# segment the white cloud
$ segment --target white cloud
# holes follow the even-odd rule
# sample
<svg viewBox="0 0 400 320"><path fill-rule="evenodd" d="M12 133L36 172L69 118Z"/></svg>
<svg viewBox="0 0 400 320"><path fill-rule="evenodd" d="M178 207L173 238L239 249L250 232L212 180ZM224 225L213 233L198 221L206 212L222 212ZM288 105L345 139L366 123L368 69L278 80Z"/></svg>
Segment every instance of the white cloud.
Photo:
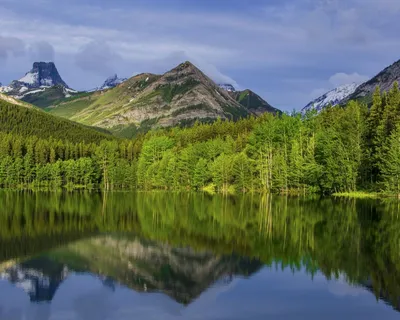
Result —
<svg viewBox="0 0 400 320"><path fill-rule="evenodd" d="M397 32L398 20L394 14L398 8L397 1L383 0L382 7L380 0L337 0L323 1L315 0L274 2L278 5L269 5L265 10L256 2L247 4L245 13L232 7L228 10L212 7L194 11L191 6L164 5L161 1L157 7L147 2L133 6L125 2L123 6L115 2L90 6L86 0L65 3L52 1L3 1L0 10L0 30L2 36L19 38L28 46L44 40L53 46L57 56L57 65L71 74L70 84L77 88L84 88L99 75L94 74L77 78L84 71L76 66L75 55L80 54L84 47L91 43L106 43L120 59L108 67L107 76L111 69L128 76L134 71L147 72L165 71L180 62L170 58L178 52L182 52L208 75L217 81L235 83L232 78L245 87L256 88L270 92L267 99L273 105L279 106L302 107L313 88L325 88L353 81L365 81L364 74L375 74L394 61L400 49ZM13 78L17 68L21 72L21 61L14 59L11 50L4 51L0 43L0 56L8 56L7 67L2 69L3 82ZM102 64L87 60L83 63L98 74ZM311 81L294 83L289 80L305 77ZM376 9L382 14L382 19L376 19ZM342 73L332 76L332 81L326 80L337 71ZM32 61L24 61L29 67Z"/></svg>
<svg viewBox="0 0 400 320"><path fill-rule="evenodd" d="M356 72L349 74L342 72L333 75L329 78L329 82L335 87L336 87L347 84L356 83L362 83L368 80L370 77L364 75L360 75L360 74Z"/></svg>

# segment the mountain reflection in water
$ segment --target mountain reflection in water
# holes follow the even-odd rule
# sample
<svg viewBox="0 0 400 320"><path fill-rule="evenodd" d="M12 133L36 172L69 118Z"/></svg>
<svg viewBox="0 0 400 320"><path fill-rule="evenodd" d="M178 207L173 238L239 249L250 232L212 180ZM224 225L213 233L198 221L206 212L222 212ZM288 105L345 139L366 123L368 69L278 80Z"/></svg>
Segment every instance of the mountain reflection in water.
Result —
<svg viewBox="0 0 400 320"><path fill-rule="evenodd" d="M364 200L339 200L331 198L294 198L248 195L234 197L212 196L197 194L174 194L162 193L54 194L1 192L0 200L0 301L10 299L7 294L14 291L3 288L7 283L20 290L44 312L43 302L55 308L58 296L72 295L76 305L85 299L76 299L84 288L101 285L101 296L107 292L116 297L127 291L141 295L141 301L150 295L152 302L168 297L176 302L171 314L182 314L180 305L194 307L217 291L241 296L234 301L243 301L245 289L238 290L237 286L253 286L248 296L272 289L271 301L280 297L283 302L300 287L306 298L308 292L305 288L323 286L324 290L337 297L361 297L368 300L367 317L374 319L373 314L394 316L399 307L400 287L400 208L396 202ZM93 297L90 293L85 307L66 307L63 312L84 308L88 319L95 319ZM0 319L17 318L15 308L0 303ZM272 308L277 315L288 310L266 302L253 307L252 312L261 312L262 307ZM130 316L141 308L138 304L133 312L131 302L121 306L128 308ZM99 306L103 313L98 319L107 319L108 311ZM43 319L50 318L51 309L47 315L39 313ZM119 298L117 304L123 303L125 296ZM377 303L372 295L384 302ZM383 309L386 302L392 308ZM303 285L296 289L297 281Z"/></svg>

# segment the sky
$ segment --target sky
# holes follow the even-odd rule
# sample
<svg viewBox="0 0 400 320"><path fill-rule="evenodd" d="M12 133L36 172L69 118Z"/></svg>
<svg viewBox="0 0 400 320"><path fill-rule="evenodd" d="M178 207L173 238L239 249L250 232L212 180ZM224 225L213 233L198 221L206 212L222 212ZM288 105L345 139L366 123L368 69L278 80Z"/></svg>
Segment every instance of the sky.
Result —
<svg viewBox="0 0 400 320"><path fill-rule="evenodd" d="M107 77L115 73L122 77L130 77L141 72L164 73L185 60L191 61L216 82L233 84L238 89L251 89L260 95L272 105L286 111L299 110L310 101L327 91L343 84L366 81L387 66L400 59L400 41L398 32L400 25L400 0L120 0L0 0L0 82L6 84L21 77L31 69L33 61L54 61L62 77L70 87L79 90L92 89L102 84Z"/></svg>

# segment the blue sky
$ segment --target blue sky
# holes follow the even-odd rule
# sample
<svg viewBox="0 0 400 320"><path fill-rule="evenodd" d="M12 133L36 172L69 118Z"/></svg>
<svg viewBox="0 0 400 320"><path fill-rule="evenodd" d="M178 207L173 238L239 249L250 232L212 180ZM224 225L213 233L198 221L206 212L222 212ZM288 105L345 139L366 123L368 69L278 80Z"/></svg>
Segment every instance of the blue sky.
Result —
<svg viewBox="0 0 400 320"><path fill-rule="evenodd" d="M114 73L126 77L142 72L162 73L189 59L217 82L230 82L240 89L251 88L273 105L284 110L300 109L312 99L326 91L339 85L354 82L361 82L373 76L382 69L400 58L400 43L398 33L400 25L400 1L394 0L196 0L115 0L111 1L91 0L0 0L0 82L5 84L24 75L30 68L33 61L42 60L54 60L62 77L72 87L80 90L93 88L101 84L105 78Z"/></svg>

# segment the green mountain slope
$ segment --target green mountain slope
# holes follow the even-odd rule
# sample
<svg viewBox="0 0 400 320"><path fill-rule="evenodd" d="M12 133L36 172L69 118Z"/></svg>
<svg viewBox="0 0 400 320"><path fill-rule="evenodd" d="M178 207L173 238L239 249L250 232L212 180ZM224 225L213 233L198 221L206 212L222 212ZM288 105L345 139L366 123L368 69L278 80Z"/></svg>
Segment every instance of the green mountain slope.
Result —
<svg viewBox="0 0 400 320"><path fill-rule="evenodd" d="M29 107L13 104L6 100L0 98L0 132L18 134L24 136L35 136L43 138L48 138L52 137L56 139L67 140L73 142L98 142L104 139L110 139L111 136L94 128L87 127L83 125L64 119L46 113L33 107Z"/></svg>
<svg viewBox="0 0 400 320"><path fill-rule="evenodd" d="M219 118L235 120L250 115L258 115L264 112L277 112L271 106L255 94L251 93L252 99L245 101L239 101L228 92L222 89L190 62L185 62L163 75L158 75L146 73L135 76L122 83L116 87L108 90L76 96L60 102L53 108L48 108L48 112L85 124L105 128L120 136L131 137L138 131L145 131L153 127L165 127L179 125L190 125L196 121L209 122Z"/></svg>
<svg viewBox="0 0 400 320"><path fill-rule="evenodd" d="M229 93L234 99L251 112L259 115L266 112L275 113L280 113L281 111L273 107L267 102L258 95L252 91L248 89L242 91L233 91Z"/></svg>
<svg viewBox="0 0 400 320"><path fill-rule="evenodd" d="M17 105L22 107L31 108L36 108L36 107L30 104L20 100L14 98L5 94L0 93L0 101L3 102L7 102L11 104Z"/></svg>
<svg viewBox="0 0 400 320"><path fill-rule="evenodd" d="M81 92L71 97L63 99L58 101L56 106L52 106L45 108L46 111L54 115L69 119L73 117L76 114L88 107L96 101L104 92Z"/></svg>
<svg viewBox="0 0 400 320"><path fill-rule="evenodd" d="M21 98L22 101L29 103L41 108L45 108L50 106L57 105L61 101L68 98L69 96L77 94L73 91L68 89L60 85L42 89L42 91L38 90L35 92L26 95Z"/></svg>

